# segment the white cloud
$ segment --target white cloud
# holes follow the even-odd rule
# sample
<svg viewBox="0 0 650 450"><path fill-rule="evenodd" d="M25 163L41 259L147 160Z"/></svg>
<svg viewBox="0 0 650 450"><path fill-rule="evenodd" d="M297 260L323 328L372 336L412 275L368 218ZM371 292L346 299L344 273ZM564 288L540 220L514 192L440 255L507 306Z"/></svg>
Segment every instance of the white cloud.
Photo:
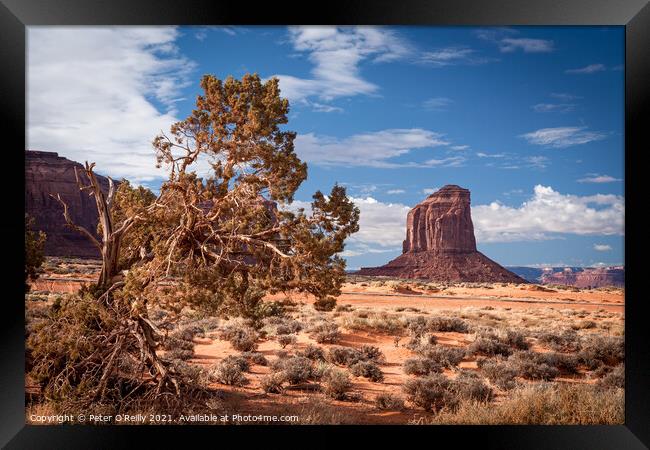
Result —
<svg viewBox="0 0 650 450"><path fill-rule="evenodd" d="M449 147L454 150L465 150L469 148L469 146L467 145L457 145Z"/></svg>
<svg viewBox="0 0 650 450"><path fill-rule="evenodd" d="M557 99L564 101L570 101L578 99L581 99L582 97L573 94L565 93L551 93L550 96Z"/></svg>
<svg viewBox="0 0 650 450"><path fill-rule="evenodd" d="M311 104L313 111L320 112L330 113L331 112L343 112L342 108L330 105L313 102Z"/></svg>
<svg viewBox="0 0 650 450"><path fill-rule="evenodd" d="M541 103L533 106L532 108L535 112L539 112L543 113L548 112L556 112L565 113L570 112L575 110L576 104L567 104L565 103L561 104L557 104Z"/></svg>
<svg viewBox="0 0 650 450"><path fill-rule="evenodd" d="M439 187L435 187L433 188L426 188L422 189L422 193L428 195L430 195L436 192L440 189Z"/></svg>
<svg viewBox="0 0 650 450"><path fill-rule="evenodd" d="M453 103L453 100L445 97L437 97L435 98L431 98L424 101L422 105L426 110L435 111L443 111L447 109L447 107Z"/></svg>
<svg viewBox="0 0 650 450"><path fill-rule="evenodd" d="M367 250L372 248L382 250L400 248L405 237L406 217L410 208L405 205L397 203L387 203L381 202L371 197L361 198L356 198L352 197L351 199L360 210L359 231L350 238L351 247L365 246Z"/></svg>
<svg viewBox="0 0 650 450"><path fill-rule="evenodd" d="M595 141L601 140L606 137L606 133L591 131L586 131L586 127L558 127L556 128L547 128L524 134L520 136L524 138L531 144L555 148L563 148L571 146L584 144Z"/></svg>
<svg viewBox="0 0 650 450"><path fill-rule="evenodd" d="M620 196L598 194L590 196L579 196L559 193L550 187L535 185L533 197L518 207L510 207L497 202L472 207L472 214L478 242L503 242L537 240L553 238L562 233L582 235L622 235L624 228L624 198Z"/></svg>
<svg viewBox="0 0 650 450"><path fill-rule="evenodd" d="M602 252L609 251L613 250L611 249L613 248L609 245L603 244L594 244L593 246L594 250Z"/></svg>
<svg viewBox="0 0 650 450"><path fill-rule="evenodd" d="M294 102L305 101L314 96L325 102L337 98L373 94L378 90L378 86L364 79L360 73L360 64L365 60L371 60L375 62L388 62L403 58L411 52L410 46L394 32L385 28L365 27L307 26L303 27L290 27L289 38L296 51L306 53L314 66L311 72L312 78L301 78L290 75L278 74L282 95Z"/></svg>
<svg viewBox="0 0 650 450"><path fill-rule="evenodd" d="M499 41L499 47L500 51L506 53L513 52L517 50L521 50L526 53L546 53L554 51L553 45L553 41L539 39L521 38L505 38Z"/></svg>
<svg viewBox="0 0 650 450"><path fill-rule="evenodd" d="M155 157L151 142L155 135L177 121L174 105L179 99L179 89L187 84L189 75L195 66L191 61L179 54L175 42L179 35L178 29L170 27L28 27L27 55L28 148L57 152L61 155L76 161L90 160L97 162L97 171L117 177L126 177L134 181L144 181L162 175L164 171L155 169Z"/></svg>
<svg viewBox="0 0 650 450"><path fill-rule="evenodd" d="M406 191L403 189L393 189L386 191L386 194L392 195L399 194L404 194Z"/></svg>
<svg viewBox="0 0 650 450"><path fill-rule="evenodd" d="M456 65L475 65L487 63L493 61L494 59L478 56L475 50L464 46L450 46L452 47L441 48L431 51L425 51L420 54L419 61L420 63L437 67L442 67Z"/></svg>
<svg viewBox="0 0 650 450"><path fill-rule="evenodd" d="M581 68L571 69L565 70L565 73L570 74L589 74L607 70L606 69L606 66L602 64L592 64Z"/></svg>
<svg viewBox="0 0 650 450"><path fill-rule="evenodd" d="M480 158L504 158L506 155L502 153L498 154L488 154L483 152L479 152L475 154Z"/></svg>
<svg viewBox="0 0 650 450"><path fill-rule="evenodd" d="M385 168L410 166L417 167L418 163L393 163L390 159L407 154L413 150L449 145L442 138L442 134L422 129L415 128L413 129L390 129L353 135L342 139L309 133L298 135L295 141L295 147L299 157L305 161L323 165L356 166L364 166ZM432 166L458 163L454 158L447 161L441 160L431 160L424 164Z"/></svg>
<svg viewBox="0 0 650 450"><path fill-rule="evenodd" d="M578 180L576 180L580 183L606 183L618 181L621 181L621 179L613 177L609 175L589 174L585 177Z"/></svg>

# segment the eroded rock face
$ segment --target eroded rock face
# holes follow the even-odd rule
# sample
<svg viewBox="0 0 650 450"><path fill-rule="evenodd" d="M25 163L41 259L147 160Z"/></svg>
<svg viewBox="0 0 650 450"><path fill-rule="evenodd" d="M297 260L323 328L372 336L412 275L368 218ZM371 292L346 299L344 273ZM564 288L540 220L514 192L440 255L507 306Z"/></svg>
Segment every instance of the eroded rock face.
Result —
<svg viewBox="0 0 650 450"><path fill-rule="evenodd" d="M26 150L25 155L25 200L26 212L35 218L35 229L44 231L47 236L44 254L54 256L99 257L99 253L95 246L84 236L66 227L61 205L48 195L59 193L68 206L73 221L92 232L96 232L98 217L94 198L79 190L75 178L74 167L77 167L81 180L86 184L88 180L82 172L83 166L78 163L58 156L58 153ZM104 176L96 175L106 193L108 190L108 181Z"/></svg>
<svg viewBox="0 0 650 450"><path fill-rule="evenodd" d="M455 185L447 185L442 188L417 205L408 213L407 222L406 238L403 243L403 254L382 267L362 268L357 274L362 275L389 276L403 278L414 278L438 281L495 282L527 283L524 279L506 269L477 251L470 205L470 191Z"/></svg>
<svg viewBox="0 0 650 450"><path fill-rule="evenodd" d="M403 244L403 252L438 251L462 253L476 252L476 244L470 210L470 191L455 185L448 185L433 194L409 211L407 218L406 238Z"/></svg>
<svg viewBox="0 0 650 450"><path fill-rule="evenodd" d="M541 282L545 284L557 284L573 286L580 288L617 287L625 287L625 272L623 267L607 267L605 268L587 268L580 270L566 269L562 271L554 272L550 271L542 275Z"/></svg>

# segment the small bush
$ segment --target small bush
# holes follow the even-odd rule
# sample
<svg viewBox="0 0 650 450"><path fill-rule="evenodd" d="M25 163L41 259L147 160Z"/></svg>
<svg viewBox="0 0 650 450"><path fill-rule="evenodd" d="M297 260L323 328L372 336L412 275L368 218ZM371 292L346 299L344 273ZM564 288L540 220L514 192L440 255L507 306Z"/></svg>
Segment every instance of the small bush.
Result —
<svg viewBox="0 0 650 450"><path fill-rule="evenodd" d="M170 359L188 360L192 358L194 355L194 351L181 348L175 348L167 352L167 357Z"/></svg>
<svg viewBox="0 0 650 450"><path fill-rule="evenodd" d="M452 408L457 404L458 400L455 394L450 388L451 383L446 377L440 374L435 374L424 377L409 380L403 385L403 389L407 397L407 400L416 406L423 408L426 411L436 411L445 407Z"/></svg>
<svg viewBox="0 0 650 450"><path fill-rule="evenodd" d="M278 372L264 375L260 381L261 388L267 393L281 393L283 389L283 384L285 380L283 373L276 373Z"/></svg>
<svg viewBox="0 0 650 450"><path fill-rule="evenodd" d="M559 370L536 358L533 352L524 351L513 354L508 360L508 362L517 372L518 376L532 380L543 380L548 381L553 379L559 375Z"/></svg>
<svg viewBox="0 0 650 450"><path fill-rule="evenodd" d="M375 399L375 408L382 410L400 410L404 409L404 403L403 399L399 397L389 393L380 393Z"/></svg>
<svg viewBox="0 0 650 450"><path fill-rule="evenodd" d="M478 354L488 356L494 356L499 355L508 356L513 353L510 346L501 342L495 338L489 337L477 337L475 341L468 347L467 352L474 354Z"/></svg>
<svg viewBox="0 0 650 450"><path fill-rule="evenodd" d="M478 366L484 375L495 385L504 390L509 390L514 388L517 384L515 378L517 375L517 370L510 365L507 361L502 358L489 358L491 359L478 360Z"/></svg>
<svg viewBox="0 0 650 450"><path fill-rule="evenodd" d="M218 363L210 372L210 377L223 384L229 385L240 386L246 383L246 379L239 363L235 360L226 358Z"/></svg>
<svg viewBox="0 0 650 450"><path fill-rule="evenodd" d="M374 382L380 382L384 380L384 376L380 368L374 362L370 361L359 361L351 366L350 370L353 375L359 377L364 377L369 379Z"/></svg>
<svg viewBox="0 0 650 450"><path fill-rule="evenodd" d="M256 342L259 337L258 333L252 327L231 325L223 330L220 337L230 342L234 349L239 351L252 352L258 347Z"/></svg>
<svg viewBox="0 0 650 450"><path fill-rule="evenodd" d="M288 347L286 346L294 344L298 341L295 335L285 334L286 335L282 335L278 336L277 340L280 346L283 348Z"/></svg>
<svg viewBox="0 0 650 450"><path fill-rule="evenodd" d="M464 320L454 317L433 317L428 319L427 323L427 327L428 331L433 332L454 332L465 333L469 332L470 327Z"/></svg>
<svg viewBox="0 0 650 450"><path fill-rule="evenodd" d="M608 365L614 366L624 362L625 355L624 346L624 339L620 337L592 335L584 340L583 344L578 356L589 368L594 368L598 366L598 362Z"/></svg>
<svg viewBox="0 0 650 450"><path fill-rule="evenodd" d="M340 333L338 325L334 323L326 322L322 322L314 326L311 330L311 336L316 342L321 343L335 343L339 341L340 337Z"/></svg>
<svg viewBox="0 0 650 450"><path fill-rule="evenodd" d="M621 364L616 367L597 382L597 386L604 388L625 388L625 375L624 366Z"/></svg>
<svg viewBox="0 0 650 450"><path fill-rule="evenodd" d="M333 368L325 373L323 377L325 394L334 399L339 400L343 400L347 397L352 385L348 375L344 370Z"/></svg>
<svg viewBox="0 0 650 450"><path fill-rule="evenodd" d="M317 299L314 303L314 308L318 311L332 311L336 305L336 298L330 296L330 297L323 298Z"/></svg>
<svg viewBox="0 0 650 450"><path fill-rule="evenodd" d="M305 357L313 361L325 361L325 354L321 348L313 344L309 344L301 351L297 352L297 355Z"/></svg>
<svg viewBox="0 0 650 450"><path fill-rule="evenodd" d="M364 344L359 350L362 356L362 359L365 361L371 360L372 361L379 362L384 359L384 355L378 347Z"/></svg>
<svg viewBox="0 0 650 450"><path fill-rule="evenodd" d="M504 343L508 344L510 346L520 350L528 350L530 346L526 340L526 336L522 333L518 331L512 330L508 330L505 337L503 339Z"/></svg>
<svg viewBox="0 0 650 450"><path fill-rule="evenodd" d="M249 360L255 364L262 366L266 366L268 365L268 361L265 356L261 353L257 352L243 352L240 356Z"/></svg>
<svg viewBox="0 0 650 450"><path fill-rule="evenodd" d="M247 359L241 356L230 355L221 360L226 364L233 364L238 366L242 372L248 372L250 369L250 365Z"/></svg>
<svg viewBox="0 0 650 450"><path fill-rule="evenodd" d="M441 365L441 366L449 368L457 366L463 359L466 353L464 349L451 347L437 346L420 349L420 353L423 357Z"/></svg>
<svg viewBox="0 0 650 450"><path fill-rule="evenodd" d="M491 388L481 380L480 376L473 372L469 371L461 371L452 384L453 390L455 390L462 399L467 399L485 402L492 400L494 394Z"/></svg>
<svg viewBox="0 0 650 450"><path fill-rule="evenodd" d="M547 332L539 335L538 338L539 342L548 346L557 351L570 352L574 352L579 351L581 346L578 334L573 330L568 329L558 333Z"/></svg>
<svg viewBox="0 0 650 450"><path fill-rule="evenodd" d="M356 362L364 360L364 355L360 351L353 348L347 347L342 347L330 347L328 354L328 360L335 364L346 366L350 366Z"/></svg>
<svg viewBox="0 0 650 450"><path fill-rule="evenodd" d="M427 375L435 373L439 373L443 371L443 366L439 363L433 360L425 358L412 358L408 359L404 362L403 369L406 374L413 375Z"/></svg>
<svg viewBox="0 0 650 450"><path fill-rule="evenodd" d="M285 380L291 384L298 384L308 380L312 375L312 361L304 357L299 356L295 356L283 361L281 365Z"/></svg>

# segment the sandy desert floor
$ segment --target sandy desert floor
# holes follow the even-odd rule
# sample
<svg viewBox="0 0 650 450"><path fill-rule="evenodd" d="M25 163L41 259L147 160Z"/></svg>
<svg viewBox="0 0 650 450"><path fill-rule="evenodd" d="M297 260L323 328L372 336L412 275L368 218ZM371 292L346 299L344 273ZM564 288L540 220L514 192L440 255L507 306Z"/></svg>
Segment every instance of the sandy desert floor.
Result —
<svg viewBox="0 0 650 450"><path fill-rule="evenodd" d="M298 415L299 423L358 424L411 424L435 422L436 413L426 411L407 399L403 387L407 381L418 377L405 372L405 361L419 357L419 350L407 346L411 338L409 323L418 318L457 318L469 327L466 331L428 331L436 346L462 349L466 352L459 363L442 369L442 373L452 381L462 372L476 372L495 395L489 404L495 407L508 401L515 391L503 388L484 374L477 361L496 356L467 349L486 332L504 333L511 330L521 333L529 350L538 354L553 353L572 355L577 352L559 348L552 335L563 336L569 334L582 343L598 338L623 340L625 295L622 289L578 289L570 287L504 284L432 283L351 276L343 287L334 312L317 312L312 306L313 300L303 296L270 295L266 300L282 302L287 305L287 320L300 323L300 331L291 334L296 340L281 348L277 325L267 322L262 329L256 350L267 362L263 365L252 363L245 374L246 382L239 386L229 386L208 377L208 387L221 393L219 408L234 414L253 414ZM305 350L310 344L321 348L327 356L330 347L347 347L359 349L364 345L377 347L383 356L377 363L384 377L381 383L350 375L352 385L347 400L334 400L321 392L318 380L285 385L280 393L266 393L262 387L263 377L277 370L282 361ZM27 299L27 310L46 307L57 295L73 292L95 275L90 265L55 262L48 272L35 282ZM186 363L203 369L207 375L226 357L240 354L223 335L223 329L239 320L214 319L212 328L192 336L193 354L184 358ZM560 369L551 383L595 385L622 361L607 361L602 358L590 368L581 362L571 370ZM340 334L335 343L318 343L312 328L322 322L336 323ZM406 401L403 407L385 410L377 407L377 396L386 393ZM540 380L518 376L514 380L519 388L539 384ZM192 312L183 320L186 328L196 314ZM343 371L350 369L338 364Z"/></svg>

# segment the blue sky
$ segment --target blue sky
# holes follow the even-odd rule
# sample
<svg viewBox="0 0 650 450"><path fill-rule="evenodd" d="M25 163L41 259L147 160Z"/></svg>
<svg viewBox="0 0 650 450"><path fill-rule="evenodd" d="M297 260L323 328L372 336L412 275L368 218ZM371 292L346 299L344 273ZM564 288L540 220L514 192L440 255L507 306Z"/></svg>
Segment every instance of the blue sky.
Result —
<svg viewBox="0 0 650 450"><path fill-rule="evenodd" d="M296 151L309 165L309 176L296 195L297 203L308 202L316 189L327 191L336 182L344 185L361 210L361 230L349 242L344 255L350 268L382 264L400 254L407 210L444 184L458 184L472 191L472 210L479 250L504 265L613 265L623 263L624 180L624 27L520 27L498 28L448 27L146 27L142 28L30 27L28 31L28 148L55 151L76 161L95 160L100 171L115 177L123 176L156 189L162 173L153 169L152 136L192 111L200 77L207 72L222 78L255 72L264 78L279 76L282 93L292 102L287 128L297 132Z"/></svg>

